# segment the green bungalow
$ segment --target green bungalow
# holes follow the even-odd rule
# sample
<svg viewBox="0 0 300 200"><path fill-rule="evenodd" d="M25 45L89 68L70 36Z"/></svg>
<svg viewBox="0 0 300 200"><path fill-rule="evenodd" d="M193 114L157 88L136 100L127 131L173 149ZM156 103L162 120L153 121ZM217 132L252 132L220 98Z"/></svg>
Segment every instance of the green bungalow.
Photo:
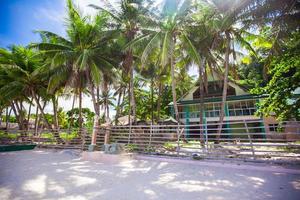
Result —
<svg viewBox="0 0 300 200"><path fill-rule="evenodd" d="M255 115L257 108L257 102L259 102L262 96L258 97L249 93L248 89L238 84L231 80L228 83L227 98L225 108L225 114L222 134L223 133L227 136L236 133L241 133L246 132L245 126L245 122L252 133L258 133L256 137L264 138L266 132L275 132L278 124L274 117L260 117ZM218 126L217 124L219 120L222 97L222 81L215 76L208 77L208 83L206 87L204 87L204 102L203 121L205 129L208 133L215 133ZM198 125L200 121L200 94L199 83L177 101L179 113L180 122L186 125L185 132L187 137L198 134L200 133ZM175 113L171 102L170 106L173 114Z"/></svg>

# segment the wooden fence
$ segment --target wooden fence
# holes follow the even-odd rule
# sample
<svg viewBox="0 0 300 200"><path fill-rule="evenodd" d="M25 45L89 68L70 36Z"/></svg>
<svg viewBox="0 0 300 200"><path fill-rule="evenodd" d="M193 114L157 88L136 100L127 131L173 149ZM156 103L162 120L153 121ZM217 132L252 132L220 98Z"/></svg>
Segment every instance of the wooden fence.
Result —
<svg viewBox="0 0 300 200"><path fill-rule="evenodd" d="M286 160L291 159L296 160L300 160L300 122L285 122L275 127L266 127L262 121L239 121L237 122L225 122L221 125L217 123L209 123L201 125L197 124L192 125L143 125L121 126L112 126L108 128L98 128L97 135L96 150L101 150L105 141L107 145L115 143L123 147L125 151L156 155L183 156L190 156L196 159L206 158L243 159L281 159ZM92 130L62 130L56 131L42 130L36 136L33 132L27 131L10 131L1 135L0 144L35 143L38 147L47 148L70 149L76 149L87 150L89 145L91 144ZM222 128L221 135L217 134L220 126Z"/></svg>
<svg viewBox="0 0 300 200"><path fill-rule="evenodd" d="M262 121L239 121L237 122L224 122L221 127L219 123L210 123L201 125L197 124L193 125L162 125L116 126L111 127L109 133L109 143L116 143L122 145L127 151L151 154L156 155L189 156L195 157L195 159L208 158L222 158L229 159L233 158L248 159L289 159L300 160L300 122L285 122L280 125L271 131L264 125ZM222 128L221 135L218 134L218 127Z"/></svg>

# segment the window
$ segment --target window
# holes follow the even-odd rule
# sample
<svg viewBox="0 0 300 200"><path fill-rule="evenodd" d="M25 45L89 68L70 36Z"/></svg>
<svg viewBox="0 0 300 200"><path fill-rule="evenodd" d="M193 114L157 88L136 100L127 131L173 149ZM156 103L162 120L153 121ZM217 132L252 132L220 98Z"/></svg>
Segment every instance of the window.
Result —
<svg viewBox="0 0 300 200"><path fill-rule="evenodd" d="M278 130L278 124L269 124L269 130L272 132L277 132Z"/></svg>
<svg viewBox="0 0 300 200"><path fill-rule="evenodd" d="M256 109L255 106L255 100L251 100L247 101L240 101L228 102L229 117L230 116L241 116L254 115Z"/></svg>

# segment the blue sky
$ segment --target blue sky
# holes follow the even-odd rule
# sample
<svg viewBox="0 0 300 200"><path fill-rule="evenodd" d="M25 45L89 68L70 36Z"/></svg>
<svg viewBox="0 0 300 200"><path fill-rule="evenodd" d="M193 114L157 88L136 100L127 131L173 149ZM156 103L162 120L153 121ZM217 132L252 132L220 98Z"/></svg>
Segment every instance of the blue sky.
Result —
<svg viewBox="0 0 300 200"><path fill-rule="evenodd" d="M40 39L38 34L34 33L35 30L45 30L49 31L54 32L63 36L65 35L64 26L66 17L66 13L65 0L0 0L0 47L7 47L13 44L22 45L26 45L32 42L36 42ZM102 0L73 0L76 6L79 6L83 14L94 15L97 11L92 8L88 7L89 4L100 4Z"/></svg>
<svg viewBox="0 0 300 200"><path fill-rule="evenodd" d="M39 40L39 35L33 32L35 30L46 30L55 32L59 34L64 35L64 23L65 17L64 15L65 11L64 0L0 0L0 47L6 47L12 44L25 45L29 44L31 42L35 42Z"/></svg>
<svg viewBox="0 0 300 200"><path fill-rule="evenodd" d="M39 34L34 33L34 30L45 30L54 32L63 36L65 36L64 27L66 16L65 0L0 0L0 48L6 48L13 44L22 45L27 45L31 42L36 42L40 40ZM80 7L80 9L83 13L92 15L97 12L93 9L88 7L89 3L98 4L103 0L74 0L75 4ZM71 110L71 100L60 99L60 106L63 106L65 110ZM91 99L85 96L83 106L92 109ZM46 112L52 112L52 106L46 106Z"/></svg>
<svg viewBox="0 0 300 200"><path fill-rule="evenodd" d="M0 48L6 48L13 44L20 45L27 45L31 42L37 42L41 39L38 34L33 32L36 30L45 30L54 32L65 37L64 27L66 16L65 0L0 0ZM90 4L101 4L101 0L73 0L76 6L78 6L83 14L94 15L97 11L94 9L87 6ZM71 100L60 99L65 110L71 109ZM84 99L83 106L92 109L92 104L90 98L86 97ZM52 106L46 106L46 112L52 112ZM117 0L107 0L116 5ZM191 74L196 74L195 68L193 69ZM110 113L114 115L114 110ZM159 3L161 0L157 0Z"/></svg>

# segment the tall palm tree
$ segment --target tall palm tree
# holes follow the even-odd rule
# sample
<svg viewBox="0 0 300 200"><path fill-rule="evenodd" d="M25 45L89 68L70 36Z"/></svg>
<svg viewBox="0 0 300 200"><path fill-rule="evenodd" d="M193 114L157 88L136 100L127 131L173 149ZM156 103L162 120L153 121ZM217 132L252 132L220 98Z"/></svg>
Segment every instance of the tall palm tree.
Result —
<svg viewBox="0 0 300 200"><path fill-rule="evenodd" d="M142 52L141 56L141 60L142 64L146 64L149 57L155 50L160 49L159 58L160 62L160 66L165 67L166 65L170 65L171 72L173 104L176 119L179 123L179 114L178 110L176 93L175 70L177 59L175 55L176 49L176 45L179 43L184 43L185 51L190 52L190 56L197 62L195 63L200 63L199 56L195 48L191 42L186 32L186 28L190 18L192 3L190 0L185 0L177 6L178 1L173 1L167 0L164 4L163 8L160 14L157 19L155 26L151 30L145 31L145 33L131 42L128 46L134 46L143 43L145 47Z"/></svg>
<svg viewBox="0 0 300 200"><path fill-rule="evenodd" d="M134 40L137 35L139 30L142 26L145 21L149 21L151 19L146 17L148 11L145 7L145 5L149 5L150 0L121 0L119 9L117 9L107 1L104 3L107 4L103 7L92 4L90 6L101 11L110 15L115 22L116 31L118 30L122 39L121 40L125 41L124 45ZM130 115L133 114L133 124L136 120L136 111L134 89L134 58L133 51L130 47L125 50L123 61L122 59L122 66L125 73L129 78L129 103L130 107L129 112L129 120L131 121Z"/></svg>
<svg viewBox="0 0 300 200"><path fill-rule="evenodd" d="M113 94L108 91L103 91L101 97L100 95L99 104L102 105L103 110L105 119L106 122L110 122L109 111L110 109L109 108L110 106L114 106L115 97L114 99Z"/></svg>
<svg viewBox="0 0 300 200"><path fill-rule="evenodd" d="M113 68L115 62L112 58L112 53L109 47L110 39L112 36L112 32L107 30L107 15L103 14L97 15L92 21L89 17L81 16L78 10L74 6L71 0L67 0L68 12L67 37L66 39L54 33L45 31L39 31L44 41L40 43L31 45L38 48L50 61L51 65L50 69L52 73L49 84L49 90L51 91L62 86L67 87L76 88L79 98L79 128L82 129L82 94L85 87L87 87L91 95L96 115L95 120L97 127L99 122L100 111L95 91L101 80L101 74L105 73L105 70L108 71Z"/></svg>
<svg viewBox="0 0 300 200"><path fill-rule="evenodd" d="M118 123L118 118L119 118L121 113L122 113L124 102L125 95L127 91L127 86L126 75L124 75L124 72L120 70L116 71L116 80L114 83L114 87L115 91L114 96L117 96L117 104L115 108L116 109L115 122L116 126Z"/></svg>
<svg viewBox="0 0 300 200"><path fill-rule="evenodd" d="M251 0L235 1L226 0L221 2L219 1L212 1L208 3L210 9L214 10L215 15L213 15L211 19L216 26L214 36L214 43L212 47L211 46L212 50L220 52L224 52L225 48L224 58L223 85L222 99L221 106L219 122L219 127L217 133L217 139L220 138L221 133L224 120L227 93L228 83L228 79L230 67L230 61L229 57L232 54L234 60L236 56L236 52L234 48L235 44L239 44L240 47L249 50L255 54L255 52L251 46L244 38L244 36L248 36L251 34L247 30L248 26L243 26L243 21L245 18L243 10L251 4Z"/></svg>

